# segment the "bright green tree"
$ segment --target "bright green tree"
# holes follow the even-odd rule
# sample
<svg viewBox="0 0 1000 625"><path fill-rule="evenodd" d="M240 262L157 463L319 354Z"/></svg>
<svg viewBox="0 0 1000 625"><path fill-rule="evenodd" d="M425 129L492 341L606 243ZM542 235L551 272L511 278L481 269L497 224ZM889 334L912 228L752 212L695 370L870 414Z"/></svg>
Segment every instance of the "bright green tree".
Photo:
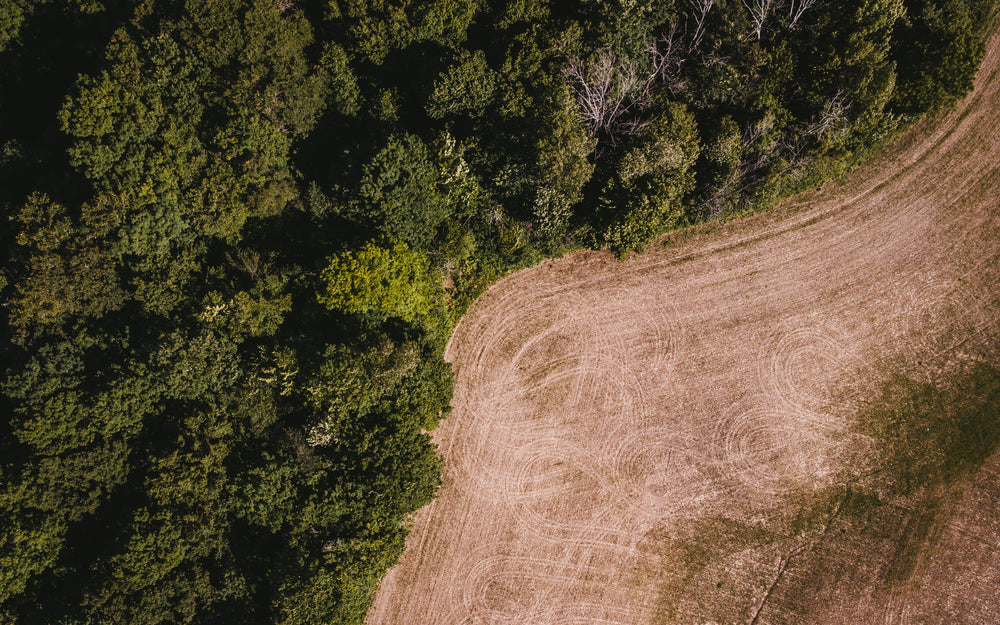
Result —
<svg viewBox="0 0 1000 625"><path fill-rule="evenodd" d="M331 309L350 314L372 314L383 317L397 317L409 322L429 312L433 304L433 289L428 276L429 264L426 255L417 250L410 249L405 243L396 241L383 246L369 243L357 251L349 250L333 255L322 273L323 289L318 295L319 301Z"/></svg>

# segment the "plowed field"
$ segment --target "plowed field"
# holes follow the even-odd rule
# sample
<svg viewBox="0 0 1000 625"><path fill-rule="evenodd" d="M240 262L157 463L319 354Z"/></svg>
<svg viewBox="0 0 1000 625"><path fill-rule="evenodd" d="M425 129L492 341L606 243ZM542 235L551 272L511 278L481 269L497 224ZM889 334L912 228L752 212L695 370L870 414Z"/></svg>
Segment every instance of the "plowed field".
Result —
<svg viewBox="0 0 1000 625"><path fill-rule="evenodd" d="M800 518L812 503L864 476L875 444L855 428L859 412L893 372L931 381L996 347L1000 308L1000 39L994 38L972 94L955 109L908 132L882 159L772 212L692 232L620 262L603 253L577 253L513 275L487 290L458 326L446 355L456 368L454 411L434 434L447 468L438 499L419 513L402 562L385 578L367 621L372 625L736 623L1000 623L1000 459L993 458L957 492L932 546L918 546L920 567L903 577L896 575L906 532L920 512L903 499L858 523L845 521L836 496L811 525Z"/></svg>

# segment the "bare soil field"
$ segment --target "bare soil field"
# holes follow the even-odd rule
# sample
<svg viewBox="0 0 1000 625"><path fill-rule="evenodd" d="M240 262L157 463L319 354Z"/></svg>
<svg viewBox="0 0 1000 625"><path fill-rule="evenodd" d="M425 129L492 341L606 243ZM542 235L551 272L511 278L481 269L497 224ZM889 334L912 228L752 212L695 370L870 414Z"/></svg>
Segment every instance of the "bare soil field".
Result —
<svg viewBox="0 0 1000 625"><path fill-rule="evenodd" d="M1000 455L946 490L871 500L879 487L870 470L879 442L857 431L857 417L893 373L935 383L977 359L995 359L1000 302L1000 38L994 36L973 93L953 110L908 132L877 162L768 213L686 232L621 262L604 253L576 253L515 274L492 287L474 304L453 335L447 356L456 369L454 411L434 434L447 468L438 499L419 512L403 558L384 580L367 619L371 625L738 623L1000 623Z"/></svg>

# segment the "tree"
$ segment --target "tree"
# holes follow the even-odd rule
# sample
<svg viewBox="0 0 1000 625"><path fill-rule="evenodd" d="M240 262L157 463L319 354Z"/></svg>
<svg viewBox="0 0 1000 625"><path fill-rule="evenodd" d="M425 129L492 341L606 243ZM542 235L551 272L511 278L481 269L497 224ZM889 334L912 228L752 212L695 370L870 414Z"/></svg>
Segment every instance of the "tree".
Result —
<svg viewBox="0 0 1000 625"><path fill-rule="evenodd" d="M23 333L62 323L72 316L98 318L122 306L125 299L115 265L101 248L103 229L100 224L86 223L80 226L75 225L64 206L41 194L33 194L17 216L20 228L17 239L27 257L24 274L17 280L17 295L14 300L12 324Z"/></svg>
<svg viewBox="0 0 1000 625"><path fill-rule="evenodd" d="M433 42L443 46L453 46L464 41L468 28L478 7L477 3L467 0L435 0L420 2L413 0L392 1L386 0L353 0L344 4L343 10L337 2L329 3L328 19L340 29L345 30L348 36L348 49L356 52L361 59L378 65L383 63L391 52L403 49L417 42Z"/></svg>
<svg viewBox="0 0 1000 625"><path fill-rule="evenodd" d="M427 275L429 264L425 254L409 248L404 242L390 242L383 246L369 243L357 251L344 251L332 256L322 273L323 289L318 295L319 301L331 309L350 314L372 314L383 317L397 317L409 322L429 312L432 306L433 289Z"/></svg>
<svg viewBox="0 0 1000 625"><path fill-rule="evenodd" d="M856 0L831 7L825 17L827 33L817 44L817 51L805 59L812 62L800 70L808 75L811 115L821 112L825 106L836 99L851 105L847 116L850 122L850 137L857 137L857 142L867 145L884 129L893 125L893 118L886 114L886 108L893 96L896 84L896 66L891 57L892 34L905 9L902 0Z"/></svg>
<svg viewBox="0 0 1000 625"><path fill-rule="evenodd" d="M594 165L590 160L596 146L596 138L581 125L574 100L568 88L564 87L553 96L551 104L552 113L545 118L547 122L536 145L538 157L535 165L537 173L535 195L532 209L535 227L545 244L554 247L561 237L565 235L571 219L573 206L583 199L583 190L594 171Z"/></svg>
<svg viewBox="0 0 1000 625"><path fill-rule="evenodd" d="M821 2L823 0L798 0L798 3L794 0L789 0L789 28L794 29L799 21L805 13Z"/></svg>
<svg viewBox="0 0 1000 625"><path fill-rule="evenodd" d="M895 66L890 57L891 33L897 22L906 12L902 0L863 0L854 12L852 28L847 36L843 60L844 69L847 79L846 96L853 106L855 132L868 132L880 124L882 114L894 91L896 80Z"/></svg>
<svg viewBox="0 0 1000 625"><path fill-rule="evenodd" d="M22 8L16 0L0 0L0 53L13 40L17 37L25 16Z"/></svg>
<svg viewBox="0 0 1000 625"><path fill-rule="evenodd" d="M420 355L418 346L412 342L396 346L386 337L380 337L377 342L363 351L345 346L327 346L318 369L313 376L305 390L309 403L316 408L316 413L320 420L308 427L308 441L310 445L323 446L333 443L340 435L345 420L362 418L380 408L380 404L396 394L399 386L407 377L413 374L419 363Z"/></svg>
<svg viewBox="0 0 1000 625"><path fill-rule="evenodd" d="M954 0L946 2L931 0L911 0L906 3L907 19L901 29L892 55L897 65L899 78L893 103L902 110L911 113L936 110L970 91L984 51L982 25L992 23L990 16L991 9L987 3L967 0Z"/></svg>
<svg viewBox="0 0 1000 625"><path fill-rule="evenodd" d="M59 115L64 131L76 139L70 151L73 164L100 189L121 198L126 211L121 224L122 252L148 256L162 254L177 241L189 243L201 235L233 240L249 218L280 213L295 194L288 160L292 139L311 130L325 101L320 73L311 72L305 50L313 41L308 24L300 14L280 14L271 0L246 0L225 4L188 2L176 22L164 21L161 28L137 35L121 29L107 49L110 66L98 75L81 77L77 95L68 98Z"/></svg>
<svg viewBox="0 0 1000 625"><path fill-rule="evenodd" d="M441 173L425 143L414 134L392 135L384 147L365 165L360 185L361 206L358 217L390 238L400 240L415 248L426 247L439 226L448 216L452 208L445 193L439 186Z"/></svg>
<svg viewBox="0 0 1000 625"><path fill-rule="evenodd" d="M611 49L601 49L588 64L579 58L571 58L564 74L576 93L578 103L585 121L592 132L608 139L613 145L623 136L636 136L642 128L636 115L648 104L649 88L656 74L641 77L632 60L618 57Z"/></svg>
<svg viewBox="0 0 1000 625"><path fill-rule="evenodd" d="M0 577L0 605L21 595L38 576L54 567L65 545L66 524L61 520L24 506L17 493L8 487L0 495Z"/></svg>
<svg viewBox="0 0 1000 625"><path fill-rule="evenodd" d="M715 0L689 0L695 23L695 30L690 41L689 50L694 50L698 48L704 35L707 15L715 3Z"/></svg>
<svg viewBox="0 0 1000 625"><path fill-rule="evenodd" d="M444 118L465 115L475 118L482 116L491 100L495 89L495 74L487 64L485 55L480 49L472 52L463 51L454 64L435 81L434 88L427 105L428 114L434 118Z"/></svg>
<svg viewBox="0 0 1000 625"><path fill-rule="evenodd" d="M605 222L601 242L620 254L631 249L641 249L653 236L676 225L683 215L683 198L694 186L693 167L700 151L694 116L681 104L669 103L649 122L646 133L625 153L613 175L605 184L598 205L598 218Z"/></svg>

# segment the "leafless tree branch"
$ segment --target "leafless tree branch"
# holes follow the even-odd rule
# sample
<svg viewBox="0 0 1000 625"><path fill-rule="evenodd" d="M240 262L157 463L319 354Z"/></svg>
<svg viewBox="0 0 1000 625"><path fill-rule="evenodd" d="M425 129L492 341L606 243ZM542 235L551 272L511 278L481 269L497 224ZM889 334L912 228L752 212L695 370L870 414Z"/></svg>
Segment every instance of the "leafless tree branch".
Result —
<svg viewBox="0 0 1000 625"><path fill-rule="evenodd" d="M610 49L602 49L589 64L576 57L572 58L563 73L575 92L582 116L592 132L605 136L614 144L618 137L636 135L640 133L644 124L633 117L635 113L645 108L648 102L649 89L658 70L645 79L641 78L634 64L629 59L621 59Z"/></svg>
<svg viewBox="0 0 1000 625"><path fill-rule="evenodd" d="M751 23L753 24L755 37L759 40L763 31L763 27L771 10L774 0L744 0L743 3L749 12L751 17Z"/></svg>
<svg viewBox="0 0 1000 625"><path fill-rule="evenodd" d="M696 49L699 45L704 34L705 20L708 13L714 4L716 0L689 0L690 4L694 10L694 17L696 24L695 32L690 42L689 51Z"/></svg>
<svg viewBox="0 0 1000 625"><path fill-rule="evenodd" d="M666 85L671 94L675 96L686 88L686 82L682 77L682 70L685 59L683 49L683 37L678 31L677 23L671 25L669 30L651 43L649 49L650 55L654 69L653 77L659 77Z"/></svg>
<svg viewBox="0 0 1000 625"><path fill-rule="evenodd" d="M818 118L809 125L803 133L804 136L814 136L822 140L828 137L835 137L843 133L848 128L848 112L850 108L850 103L846 98L842 91L838 91L825 105Z"/></svg>
<svg viewBox="0 0 1000 625"><path fill-rule="evenodd" d="M796 4L796 0L790 0L789 9L789 16L790 20L789 27L791 29L795 28L796 24L805 12L822 1L820 0L799 0Z"/></svg>

